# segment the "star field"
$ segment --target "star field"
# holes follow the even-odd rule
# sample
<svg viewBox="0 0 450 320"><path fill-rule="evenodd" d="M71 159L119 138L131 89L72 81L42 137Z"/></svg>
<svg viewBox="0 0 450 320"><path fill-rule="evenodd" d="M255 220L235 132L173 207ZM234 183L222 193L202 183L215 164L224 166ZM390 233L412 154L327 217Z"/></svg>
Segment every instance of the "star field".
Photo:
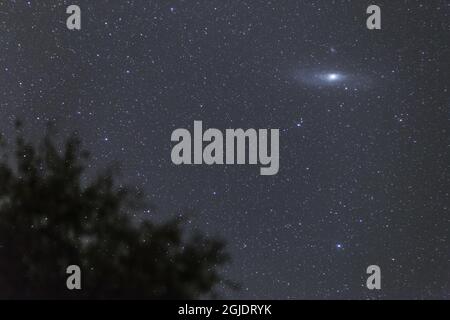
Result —
<svg viewBox="0 0 450 320"><path fill-rule="evenodd" d="M61 138L76 130L93 156L92 170L117 163L122 171L121 182L143 190L157 211L147 210L149 217L159 220L188 211L194 212L188 224L210 235L220 235L226 240L233 260L223 271L228 278L241 283L241 291L222 290L225 297L256 299L351 298L450 298L450 198L450 164L449 25L450 3L446 1L275 1L210 0L206 1L0 1L0 91L1 132L11 140L14 120L22 119L30 136L42 136L47 121L55 121ZM191 128L194 120L200 120L209 128L280 128L280 172L273 177L260 176L253 166L174 166L170 160L171 132L177 128ZM366 27L366 8L373 2L382 8L382 30L369 31ZM367 265L379 265L382 271L382 291L369 291L365 286ZM81 31L67 31L65 9L70 4L79 4L82 14Z"/></svg>

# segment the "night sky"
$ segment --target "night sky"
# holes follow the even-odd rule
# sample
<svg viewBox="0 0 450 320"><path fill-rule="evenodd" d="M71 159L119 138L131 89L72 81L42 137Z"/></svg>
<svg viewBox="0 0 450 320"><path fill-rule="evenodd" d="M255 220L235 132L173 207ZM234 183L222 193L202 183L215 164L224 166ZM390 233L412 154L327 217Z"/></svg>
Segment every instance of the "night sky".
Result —
<svg viewBox="0 0 450 320"><path fill-rule="evenodd" d="M194 212L187 225L212 236L219 235L226 239L233 261L222 271L227 278L241 283L241 291L222 290L224 297L257 299L348 298L450 298L450 96L449 92L450 68L450 0L399 1L268 0L130 1L38 1L0 0L0 129L7 139L11 139L15 119L22 119L29 136L42 137L47 121L55 121L60 139L77 130L93 156L92 169L97 170L118 162L122 171L121 182L143 190L158 210L148 210L148 217L159 221L184 212ZM178 128L193 129L194 120L203 121L204 128L280 128L280 169L277 175L261 176L257 165L174 165L171 161L171 132ZM381 267L382 290L373 292L366 288L366 267L375 264ZM368 30L366 9L372 3L382 7L382 30ZM81 6L81 31L68 31L66 8L72 4Z"/></svg>

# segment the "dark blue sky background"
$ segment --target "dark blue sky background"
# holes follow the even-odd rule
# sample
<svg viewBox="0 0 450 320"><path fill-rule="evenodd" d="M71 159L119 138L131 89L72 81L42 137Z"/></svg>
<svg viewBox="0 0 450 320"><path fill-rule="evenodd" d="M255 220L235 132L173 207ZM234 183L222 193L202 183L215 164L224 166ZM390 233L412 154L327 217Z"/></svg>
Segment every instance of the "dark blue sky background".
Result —
<svg viewBox="0 0 450 320"><path fill-rule="evenodd" d="M235 293L224 292L226 297L247 298L450 298L449 201L450 184L449 167L450 81L449 25L450 1L411 1L245 1L241 0L175 1L53 1L0 1L0 129L10 139L14 121L22 118L30 135L41 137L48 121L56 122L61 138L77 130L94 157L93 171L118 161L122 170L122 181L143 190L160 210L148 213L151 218L161 219L187 210L195 212L188 225L211 235L220 235L226 239L234 261L223 270L227 277L242 284L242 291ZM258 166L175 166L170 161L171 133L176 128L192 129L194 120L202 120L205 128L280 128L280 172L274 176L260 176ZM366 268L372 264L380 265L382 272L382 291L373 293L365 288ZM366 7L374 2L382 8L382 31L369 31L366 27ZM67 31L65 9L70 4L79 4L82 14L81 31ZM320 75L331 73L342 75L342 80L330 83Z"/></svg>

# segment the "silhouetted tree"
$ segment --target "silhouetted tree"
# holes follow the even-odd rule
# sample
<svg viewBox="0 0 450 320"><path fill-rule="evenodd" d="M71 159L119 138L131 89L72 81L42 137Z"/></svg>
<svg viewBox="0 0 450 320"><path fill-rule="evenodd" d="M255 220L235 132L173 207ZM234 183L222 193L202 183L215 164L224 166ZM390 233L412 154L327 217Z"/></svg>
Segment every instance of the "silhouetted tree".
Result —
<svg viewBox="0 0 450 320"><path fill-rule="evenodd" d="M6 152L0 163L0 298L137 298L164 299L197 298L214 292L215 285L222 280L217 269L229 259L224 250L224 243L198 234L187 235L179 218L158 225L146 219L138 220L132 216L138 209L139 200L127 189L116 186L112 171L101 174L92 179L86 179L85 171L89 155L80 148L80 142L75 135L69 138L60 151L51 134L47 134L38 148L26 141L19 132L13 157L8 157ZM82 271L82 291L71 291L66 288L66 268L71 264L79 265Z"/></svg>

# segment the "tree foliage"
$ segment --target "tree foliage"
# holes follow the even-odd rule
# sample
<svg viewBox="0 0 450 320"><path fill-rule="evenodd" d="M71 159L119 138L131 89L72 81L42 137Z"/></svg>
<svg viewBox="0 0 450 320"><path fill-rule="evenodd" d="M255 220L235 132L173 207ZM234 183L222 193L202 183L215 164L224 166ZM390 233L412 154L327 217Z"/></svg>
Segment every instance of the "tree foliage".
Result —
<svg viewBox="0 0 450 320"><path fill-rule="evenodd" d="M0 298L83 298L106 299L116 298L171 299L196 298L213 293L216 285L222 280L218 268L229 260L222 241L208 238L200 234L189 234L184 230L182 220L176 219L157 224L147 219L139 220L133 217L139 210L139 200L129 189L118 187L115 182L115 175L113 171L101 173L91 179L86 178L86 169L90 159L88 154L82 150L79 140L74 134L60 147L49 133L38 146L28 142L19 132L13 154L3 144L4 156L0 162ZM66 286L66 268L71 264L79 265L82 271L82 290L69 291Z"/></svg>

